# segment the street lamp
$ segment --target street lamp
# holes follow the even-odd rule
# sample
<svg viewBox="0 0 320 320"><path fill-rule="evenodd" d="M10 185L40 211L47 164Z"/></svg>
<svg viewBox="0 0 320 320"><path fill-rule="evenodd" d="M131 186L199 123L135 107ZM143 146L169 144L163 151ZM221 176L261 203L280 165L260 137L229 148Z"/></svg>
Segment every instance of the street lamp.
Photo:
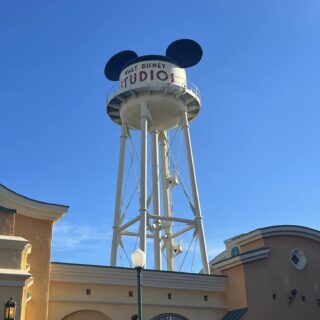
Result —
<svg viewBox="0 0 320 320"><path fill-rule="evenodd" d="M137 279L138 299L138 320L142 320L142 296L141 277L141 272L144 266L146 261L145 252L138 248L135 251L131 256L132 263L135 268L137 271Z"/></svg>
<svg viewBox="0 0 320 320"><path fill-rule="evenodd" d="M7 303L5 305L4 316L4 320L15 320L16 312L17 303L12 296Z"/></svg>

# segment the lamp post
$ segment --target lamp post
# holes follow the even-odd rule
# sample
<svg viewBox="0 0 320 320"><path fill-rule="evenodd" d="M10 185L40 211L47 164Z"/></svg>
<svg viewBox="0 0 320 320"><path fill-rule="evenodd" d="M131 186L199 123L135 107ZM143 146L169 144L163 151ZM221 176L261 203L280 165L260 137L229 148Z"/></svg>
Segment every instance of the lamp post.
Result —
<svg viewBox="0 0 320 320"><path fill-rule="evenodd" d="M138 248L135 251L131 256L132 263L135 268L137 271L137 280L138 300L138 320L142 320L142 296L141 277L141 272L144 266L146 261L145 252Z"/></svg>
<svg viewBox="0 0 320 320"><path fill-rule="evenodd" d="M15 320L16 312L17 303L12 296L7 303L5 305L4 316L4 320Z"/></svg>

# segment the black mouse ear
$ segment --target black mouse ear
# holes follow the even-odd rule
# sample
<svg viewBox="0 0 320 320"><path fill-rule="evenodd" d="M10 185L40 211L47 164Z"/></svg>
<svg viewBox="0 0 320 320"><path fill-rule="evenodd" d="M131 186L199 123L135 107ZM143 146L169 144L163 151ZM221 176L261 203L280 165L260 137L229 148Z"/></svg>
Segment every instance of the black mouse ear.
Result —
<svg viewBox="0 0 320 320"><path fill-rule="evenodd" d="M119 80L119 77L123 67L130 61L138 57L138 56L134 51L126 50L127 51L122 51L116 54L110 58L105 67L104 73L105 73L106 78L112 81L116 81Z"/></svg>
<svg viewBox="0 0 320 320"><path fill-rule="evenodd" d="M187 39L180 39L171 43L168 47L166 51L166 55L174 60L178 63L181 68L187 68L195 65L201 60L203 53L201 46L197 42L193 40Z"/></svg>

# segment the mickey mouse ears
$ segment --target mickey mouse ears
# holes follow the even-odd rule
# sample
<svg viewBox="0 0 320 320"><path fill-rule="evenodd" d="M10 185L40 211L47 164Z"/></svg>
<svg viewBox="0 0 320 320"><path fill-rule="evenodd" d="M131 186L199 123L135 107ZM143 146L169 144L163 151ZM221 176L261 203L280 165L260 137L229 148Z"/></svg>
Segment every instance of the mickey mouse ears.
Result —
<svg viewBox="0 0 320 320"><path fill-rule="evenodd" d="M169 45L166 51L166 55L174 60L178 63L181 68L186 68L191 67L197 64L201 60L203 53L201 46L193 40L187 39L181 39L173 42Z"/></svg>
<svg viewBox="0 0 320 320"><path fill-rule="evenodd" d="M110 80L115 81L119 80L119 77L123 67L125 65L130 61L138 57L138 56L134 51L126 50L127 51L122 51L116 54L110 58L105 67L105 76Z"/></svg>
<svg viewBox="0 0 320 320"><path fill-rule="evenodd" d="M201 46L193 40L187 39L181 39L173 42L169 45L166 51L166 56L155 56L154 60L157 60L162 57L165 61L169 61L168 60L182 68L186 68L191 67L195 65L201 60L203 53ZM131 63L135 63L137 58L142 62L144 56L138 58L138 55L134 51L126 50L118 53L111 57L107 63L104 71L106 78L112 81L118 81L120 74L124 67ZM150 56L145 56L146 60L150 60Z"/></svg>

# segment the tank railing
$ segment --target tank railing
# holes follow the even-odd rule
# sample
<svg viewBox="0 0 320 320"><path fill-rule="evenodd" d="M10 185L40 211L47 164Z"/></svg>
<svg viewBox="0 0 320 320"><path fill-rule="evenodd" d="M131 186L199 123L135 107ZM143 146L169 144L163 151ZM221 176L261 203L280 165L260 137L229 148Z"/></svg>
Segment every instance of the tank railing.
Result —
<svg viewBox="0 0 320 320"><path fill-rule="evenodd" d="M200 92L197 86L193 83L192 82L180 77L174 75L174 77L175 81L171 83L172 82L163 82L163 88L164 90L170 87L170 86L177 85L191 91L192 91L200 100L201 98ZM119 82L113 86L108 90L106 99L108 103L112 97L113 98L117 93L118 93L122 91L130 90L130 87L126 88L127 89L121 88L121 83ZM149 80L147 80L140 84L146 87L150 87L153 85L159 85L161 82L147 79ZM132 90L136 89L133 86Z"/></svg>

